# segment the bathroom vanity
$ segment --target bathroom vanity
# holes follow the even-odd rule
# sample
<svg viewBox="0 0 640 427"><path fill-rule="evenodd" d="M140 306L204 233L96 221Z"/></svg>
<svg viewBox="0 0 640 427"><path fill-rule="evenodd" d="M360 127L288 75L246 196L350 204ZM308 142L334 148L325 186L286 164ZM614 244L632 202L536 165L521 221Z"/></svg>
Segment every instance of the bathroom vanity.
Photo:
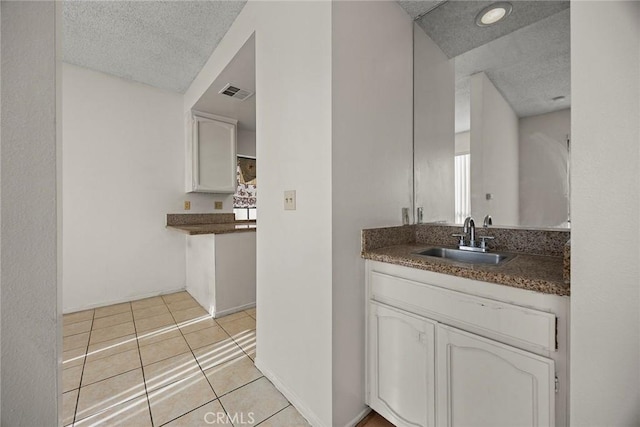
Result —
<svg viewBox="0 0 640 427"><path fill-rule="evenodd" d="M480 265L417 255L427 248L451 242L450 232L454 227L425 224L363 231L363 256L366 260L366 324L367 404L397 426L568 426L568 343L569 287L563 262L564 248L569 236L568 231L554 231L491 229L492 234L504 237L501 243L497 236L492 250L508 253L509 257L497 265ZM528 249L529 253L512 249Z"/></svg>

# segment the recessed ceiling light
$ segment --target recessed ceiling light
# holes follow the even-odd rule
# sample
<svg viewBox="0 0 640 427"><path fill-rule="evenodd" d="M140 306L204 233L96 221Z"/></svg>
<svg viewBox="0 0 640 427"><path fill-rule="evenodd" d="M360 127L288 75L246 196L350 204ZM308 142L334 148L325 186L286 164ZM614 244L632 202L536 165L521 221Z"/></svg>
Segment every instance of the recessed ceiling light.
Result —
<svg viewBox="0 0 640 427"><path fill-rule="evenodd" d="M493 25L503 20L508 17L512 10L512 5L508 2L498 2L492 4L485 8L480 11L476 17L475 21L477 25L481 27Z"/></svg>

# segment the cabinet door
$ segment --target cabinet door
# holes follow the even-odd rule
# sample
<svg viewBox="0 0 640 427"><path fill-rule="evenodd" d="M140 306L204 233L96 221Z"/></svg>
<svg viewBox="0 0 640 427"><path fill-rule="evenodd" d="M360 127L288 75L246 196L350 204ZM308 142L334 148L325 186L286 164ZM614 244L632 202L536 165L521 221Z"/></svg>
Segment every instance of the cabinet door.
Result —
<svg viewBox="0 0 640 427"><path fill-rule="evenodd" d="M374 303L370 303L369 356L369 404L373 409L398 426L434 426L435 422L435 323L419 317Z"/></svg>
<svg viewBox="0 0 640 427"><path fill-rule="evenodd" d="M466 426L509 427L524 426L553 426L555 418L555 382L554 361L546 358L450 327L437 325L438 426Z"/></svg>
<svg viewBox="0 0 640 427"><path fill-rule="evenodd" d="M193 191L200 192L234 193L237 185L236 170L237 166L236 153L236 127L234 123L198 116L194 116L193 145Z"/></svg>

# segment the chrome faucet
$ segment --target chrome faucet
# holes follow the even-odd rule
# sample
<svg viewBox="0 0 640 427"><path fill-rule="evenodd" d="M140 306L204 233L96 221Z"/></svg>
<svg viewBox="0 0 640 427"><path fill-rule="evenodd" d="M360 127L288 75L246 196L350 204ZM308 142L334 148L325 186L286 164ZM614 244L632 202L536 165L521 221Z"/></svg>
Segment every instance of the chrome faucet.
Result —
<svg viewBox="0 0 640 427"><path fill-rule="evenodd" d="M465 219L465 221L463 227L463 232L465 235L469 234L469 247L475 247L475 223L474 218L470 216Z"/></svg>
<svg viewBox="0 0 640 427"><path fill-rule="evenodd" d="M486 242L488 240L492 240L495 238L491 236L478 236L481 240L480 245L476 246L475 223L473 218L470 216L465 219L463 227L463 234L453 234L452 236L459 238L458 247L461 250L479 252L488 252L489 249ZM491 225L491 218L488 214L484 220L484 226ZM469 242L467 245L466 241L467 235L469 238Z"/></svg>

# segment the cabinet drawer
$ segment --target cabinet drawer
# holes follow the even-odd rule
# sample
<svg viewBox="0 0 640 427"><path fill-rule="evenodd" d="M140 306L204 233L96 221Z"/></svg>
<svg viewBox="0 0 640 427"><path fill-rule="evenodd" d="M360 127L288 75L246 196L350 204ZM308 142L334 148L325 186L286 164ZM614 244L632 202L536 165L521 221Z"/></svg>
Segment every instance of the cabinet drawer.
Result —
<svg viewBox="0 0 640 427"><path fill-rule="evenodd" d="M458 292L373 271L369 275L369 283L372 299L393 306L455 326L511 343L548 351L556 351L555 329L557 320L554 314L531 309Z"/></svg>

